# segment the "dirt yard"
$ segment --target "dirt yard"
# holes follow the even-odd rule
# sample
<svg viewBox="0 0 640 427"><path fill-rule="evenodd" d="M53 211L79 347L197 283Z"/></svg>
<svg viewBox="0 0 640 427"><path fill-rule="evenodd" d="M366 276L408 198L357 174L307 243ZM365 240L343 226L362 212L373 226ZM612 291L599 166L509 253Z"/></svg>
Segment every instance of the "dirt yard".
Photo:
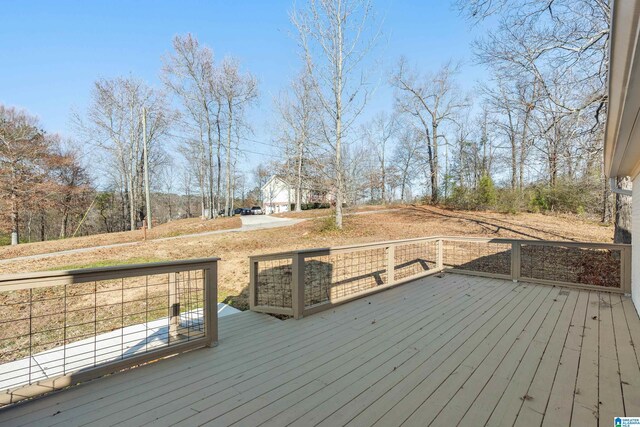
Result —
<svg viewBox="0 0 640 427"><path fill-rule="evenodd" d="M309 210L304 210L300 212L286 212L274 214L272 216L283 218L302 218L306 219L311 218L317 218L329 216L333 214L335 210L329 209L311 209ZM345 215L351 215L357 213L380 211L384 211L392 209L397 209L405 207L404 205L391 204L393 205L371 205L359 206L354 209L345 209Z"/></svg>
<svg viewBox="0 0 640 427"><path fill-rule="evenodd" d="M120 243L135 242L143 241L144 235L143 229L134 231L111 233L42 242L23 244L14 247L8 246L0 247L0 259L4 259L39 254ZM214 220L203 220L199 218L182 219L159 225L147 231L147 240L153 239L227 229L239 228L241 224L240 217L220 218Z"/></svg>
<svg viewBox="0 0 640 427"><path fill-rule="evenodd" d="M246 302L245 295L249 273L247 257L256 254L264 254L303 248L324 247L435 235L451 235L509 237L527 239L565 240L600 242L611 242L614 228L574 217L536 214L523 214L513 215L488 212L474 212L454 211L427 206L409 206L397 210L364 215L353 215L346 217L344 230L338 231L331 228L326 218L314 218L289 227L237 233L228 233L167 241L145 241L133 246L105 249L38 260L30 260L10 263L0 266L3 273L49 270L61 268L80 268L98 263L136 263L142 259L157 260L170 260L218 256L222 258L219 269L219 289L220 299L242 308Z"/></svg>

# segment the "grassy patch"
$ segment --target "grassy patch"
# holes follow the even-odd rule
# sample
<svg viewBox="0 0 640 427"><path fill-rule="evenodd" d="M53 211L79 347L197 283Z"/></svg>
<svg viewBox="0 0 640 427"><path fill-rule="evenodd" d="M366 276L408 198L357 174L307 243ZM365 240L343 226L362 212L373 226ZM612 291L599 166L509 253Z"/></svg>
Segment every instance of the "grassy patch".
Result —
<svg viewBox="0 0 640 427"><path fill-rule="evenodd" d="M11 235L8 233L0 233L0 246L11 246ZM29 242L28 241L22 237L20 237L20 244L24 244Z"/></svg>
<svg viewBox="0 0 640 427"><path fill-rule="evenodd" d="M321 233L331 233L336 232L341 230L337 227L335 215L331 215L326 217L318 219L318 231ZM344 217L343 222L344 224Z"/></svg>
<svg viewBox="0 0 640 427"><path fill-rule="evenodd" d="M123 260L121 259L115 259L103 260L85 264L75 264L65 265L50 269L48 270L74 270L90 268L94 268L107 267L121 265L141 264L167 261L166 259L158 258L135 257L128 259Z"/></svg>

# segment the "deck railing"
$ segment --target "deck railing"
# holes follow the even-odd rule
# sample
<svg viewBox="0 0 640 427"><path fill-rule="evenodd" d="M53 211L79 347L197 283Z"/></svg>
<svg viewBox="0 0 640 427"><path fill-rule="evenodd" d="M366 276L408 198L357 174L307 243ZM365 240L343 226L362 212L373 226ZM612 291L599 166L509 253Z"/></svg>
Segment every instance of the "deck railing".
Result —
<svg viewBox="0 0 640 427"><path fill-rule="evenodd" d="M436 236L330 248L307 249L288 252L250 257L249 303L252 310L297 318L327 309L338 304L430 275L446 271L545 284L570 286L626 293L630 293L631 245L553 241Z"/></svg>
<svg viewBox="0 0 640 427"><path fill-rule="evenodd" d="M217 258L86 269L70 271L58 271L0 276L0 407L27 398L39 395L124 369L192 349L214 345L217 341Z"/></svg>

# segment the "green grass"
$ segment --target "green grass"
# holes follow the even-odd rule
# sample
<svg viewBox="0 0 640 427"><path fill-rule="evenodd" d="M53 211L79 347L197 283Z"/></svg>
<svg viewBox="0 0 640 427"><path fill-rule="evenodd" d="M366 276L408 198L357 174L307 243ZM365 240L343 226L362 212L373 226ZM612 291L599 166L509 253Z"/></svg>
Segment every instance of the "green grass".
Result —
<svg viewBox="0 0 640 427"><path fill-rule="evenodd" d="M319 233L327 233L332 232L341 231L337 226L336 222L335 215L331 215L326 217L320 218L318 219L319 229ZM344 223L344 217L343 219L343 225Z"/></svg>
<svg viewBox="0 0 640 427"><path fill-rule="evenodd" d="M73 264L61 266L49 270L74 270L90 268L94 268L107 267L121 265L141 264L167 261L166 259L156 258L135 257L130 259L122 260L103 260L92 263L84 264Z"/></svg>
<svg viewBox="0 0 640 427"><path fill-rule="evenodd" d="M10 246L11 244L11 235L7 233L0 233L0 246ZM28 243L28 241L21 237L20 239L20 243L23 244L24 243Z"/></svg>

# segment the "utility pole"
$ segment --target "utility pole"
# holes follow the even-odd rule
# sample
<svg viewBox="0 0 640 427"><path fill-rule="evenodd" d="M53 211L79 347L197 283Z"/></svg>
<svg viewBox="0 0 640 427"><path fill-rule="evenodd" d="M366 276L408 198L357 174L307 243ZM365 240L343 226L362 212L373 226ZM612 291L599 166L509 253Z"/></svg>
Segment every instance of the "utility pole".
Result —
<svg viewBox="0 0 640 427"><path fill-rule="evenodd" d="M146 108L143 106L142 113L143 137L143 141L144 183L145 187L146 209L146 223L148 230L152 229L152 223L151 208L150 199L149 176L148 153L147 141L146 122Z"/></svg>

